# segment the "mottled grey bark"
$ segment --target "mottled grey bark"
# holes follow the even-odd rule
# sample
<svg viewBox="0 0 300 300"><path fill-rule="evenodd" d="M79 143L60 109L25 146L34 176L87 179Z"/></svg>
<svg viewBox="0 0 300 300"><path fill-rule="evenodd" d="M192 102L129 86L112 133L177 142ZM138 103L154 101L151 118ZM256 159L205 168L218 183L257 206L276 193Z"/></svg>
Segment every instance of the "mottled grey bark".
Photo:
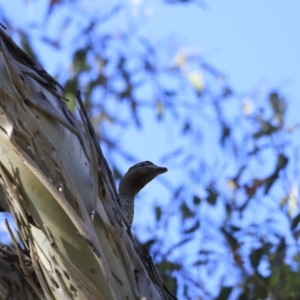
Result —
<svg viewBox="0 0 300 300"><path fill-rule="evenodd" d="M7 35L0 27L0 204L3 209L10 211L16 222L22 246L18 248L16 240L11 232L14 244L17 249L18 263L10 264L2 255L0 264L9 271L0 273L0 291L5 289L16 294L21 290L25 291L28 283L31 287L29 299L106 299L174 299L163 284L153 263L150 256L141 254L125 224L125 220L119 206L114 181L82 105L79 110L81 122L77 121L67 108L60 85L19 48Z"/></svg>
<svg viewBox="0 0 300 300"><path fill-rule="evenodd" d="M26 279L22 270L18 256L14 250L6 245L0 243L0 300L39 300L40 298ZM38 284L36 280L30 259L24 255L24 261L29 272L30 272L29 276L32 284L37 286Z"/></svg>

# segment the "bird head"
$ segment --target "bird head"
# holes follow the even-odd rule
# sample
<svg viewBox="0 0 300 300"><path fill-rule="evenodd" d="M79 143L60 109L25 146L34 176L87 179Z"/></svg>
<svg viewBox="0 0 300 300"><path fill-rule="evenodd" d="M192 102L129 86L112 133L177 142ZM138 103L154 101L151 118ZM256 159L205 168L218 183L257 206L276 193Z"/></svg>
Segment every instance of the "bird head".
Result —
<svg viewBox="0 0 300 300"><path fill-rule="evenodd" d="M119 186L119 192L126 191L124 190L130 189L134 194L134 196L148 183L157 176L164 173L168 171L168 169L164 167L157 166L151 162L149 161L145 161L137 164L131 167L124 176L121 180Z"/></svg>

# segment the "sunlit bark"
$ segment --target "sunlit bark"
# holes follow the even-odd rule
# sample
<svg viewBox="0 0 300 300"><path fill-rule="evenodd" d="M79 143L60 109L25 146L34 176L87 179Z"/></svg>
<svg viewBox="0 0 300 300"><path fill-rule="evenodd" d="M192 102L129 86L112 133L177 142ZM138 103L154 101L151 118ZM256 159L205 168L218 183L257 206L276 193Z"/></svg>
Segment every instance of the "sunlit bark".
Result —
<svg viewBox="0 0 300 300"><path fill-rule="evenodd" d="M119 207L113 178L96 140L94 133L81 103L79 111L80 122L69 112L62 94L62 89L57 82L20 49L6 34L1 27L0 32L0 179L1 186L0 204L2 208L11 212L16 222L19 236L11 237L17 248L17 240L21 239L21 246L16 253L19 260L9 267L11 273L20 278L15 285L10 286L14 293L29 284L32 295L28 299L44 298L51 299L141 299L173 299L163 285L150 257L140 253L128 230ZM0 263L3 267L7 260L1 255ZM3 273L0 284L3 291ZM78 92L77 99L81 100ZM19 268L14 271L15 265Z"/></svg>

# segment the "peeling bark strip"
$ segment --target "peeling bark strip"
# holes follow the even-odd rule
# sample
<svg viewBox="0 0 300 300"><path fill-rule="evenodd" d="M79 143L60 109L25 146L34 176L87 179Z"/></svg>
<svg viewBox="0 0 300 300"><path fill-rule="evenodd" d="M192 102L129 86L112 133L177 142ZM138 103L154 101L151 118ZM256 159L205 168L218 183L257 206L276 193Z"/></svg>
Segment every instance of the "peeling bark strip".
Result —
<svg viewBox="0 0 300 300"><path fill-rule="evenodd" d="M81 104L79 110L81 118L81 123L68 110L62 94L62 87L44 70L16 45L0 26L0 205L3 210L10 211L16 222L22 246L17 245L17 241L11 233L17 252L0 247L0 299L73 299L83 300L96 299L114 300L129 299L175 299L164 286L150 256L141 253L122 219L122 213L119 206L113 177L96 139L93 130Z"/></svg>

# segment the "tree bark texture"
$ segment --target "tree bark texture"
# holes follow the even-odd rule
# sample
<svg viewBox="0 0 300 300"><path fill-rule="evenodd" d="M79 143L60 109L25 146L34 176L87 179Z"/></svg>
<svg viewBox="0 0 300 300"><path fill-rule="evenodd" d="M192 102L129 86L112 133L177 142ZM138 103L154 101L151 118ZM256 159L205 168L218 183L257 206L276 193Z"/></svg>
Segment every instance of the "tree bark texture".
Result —
<svg viewBox="0 0 300 300"><path fill-rule="evenodd" d="M67 108L61 86L44 70L16 45L6 33L4 29L0 28L0 202L0 206L12 214L17 225L17 234L8 227L15 249L0 247L0 298L6 299L106 299L175 299L165 287L148 253L140 251L126 226L118 201L115 185L112 175L96 139L93 129L81 102L79 106L80 122L75 118ZM16 298L16 293L27 290L28 297ZM8 259L9 255L13 257L13 262ZM76 97L81 100L79 92Z"/></svg>

